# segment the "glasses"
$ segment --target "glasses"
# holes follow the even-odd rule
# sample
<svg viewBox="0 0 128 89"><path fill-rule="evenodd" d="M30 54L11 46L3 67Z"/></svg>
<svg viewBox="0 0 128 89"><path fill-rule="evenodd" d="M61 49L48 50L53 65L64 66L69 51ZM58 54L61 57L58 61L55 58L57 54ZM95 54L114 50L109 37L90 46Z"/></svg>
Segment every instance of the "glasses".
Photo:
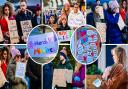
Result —
<svg viewBox="0 0 128 89"><path fill-rule="evenodd" d="M17 58L21 58L21 55L16 55Z"/></svg>

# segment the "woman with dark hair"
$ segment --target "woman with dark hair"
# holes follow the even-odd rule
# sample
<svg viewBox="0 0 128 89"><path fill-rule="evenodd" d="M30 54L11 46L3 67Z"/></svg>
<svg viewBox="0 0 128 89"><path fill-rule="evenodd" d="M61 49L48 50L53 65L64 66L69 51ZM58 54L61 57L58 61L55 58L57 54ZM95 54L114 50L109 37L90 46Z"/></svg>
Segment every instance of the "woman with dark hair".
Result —
<svg viewBox="0 0 128 89"><path fill-rule="evenodd" d="M122 0L121 4L120 13L121 16L124 22L126 21L126 17L127 5L127 1L126 0Z"/></svg>
<svg viewBox="0 0 128 89"><path fill-rule="evenodd" d="M1 64L1 68L6 78L6 76L7 66L9 62L9 53L8 48L4 47L2 50L2 55Z"/></svg>
<svg viewBox="0 0 128 89"><path fill-rule="evenodd" d="M102 89L127 89L127 80L128 78L126 68L126 63L125 65L126 61L126 52L124 48L120 47L114 47L116 48L112 49L112 52L114 63L113 65L106 68L104 73L102 77L103 79L101 86Z"/></svg>

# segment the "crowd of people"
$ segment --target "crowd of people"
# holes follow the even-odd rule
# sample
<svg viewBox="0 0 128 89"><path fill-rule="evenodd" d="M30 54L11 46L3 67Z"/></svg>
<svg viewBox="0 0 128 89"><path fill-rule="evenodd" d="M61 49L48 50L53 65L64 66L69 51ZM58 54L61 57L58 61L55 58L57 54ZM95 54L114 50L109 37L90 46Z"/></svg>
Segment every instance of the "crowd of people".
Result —
<svg viewBox="0 0 128 89"><path fill-rule="evenodd" d="M128 41L127 36L128 38L127 32L127 28L128 30L127 25L128 25L127 22L128 19L127 18L128 13L127 12L127 1L125 0L121 0L120 6L119 3L118 4L117 0L112 0L108 2L104 2L103 5L100 3L100 0L96 0L96 2L94 2L91 6L91 12L87 14L87 24L89 24L95 27L96 27L96 24L97 22L106 23L106 43L109 44L118 44L127 43L127 39ZM100 11L98 10L99 6L102 6L103 8L104 19L101 19L100 14L99 16ZM124 26L122 30L118 24L123 24L123 22L125 26ZM120 23L118 22L123 21Z"/></svg>
<svg viewBox="0 0 128 89"><path fill-rule="evenodd" d="M18 49L14 46L5 46L0 49L0 75L2 79L0 79L0 89L36 89L34 88L39 89L41 89L41 65L37 64L33 61L32 61L28 55L27 51L25 49L22 51ZM16 72L17 64L18 62L25 63L26 65L26 71L23 72L25 72L25 76L23 78L17 77L15 76ZM23 52L24 50L24 54Z"/></svg>
<svg viewBox="0 0 128 89"><path fill-rule="evenodd" d="M69 2L65 2L63 6L62 5L61 10L59 7L59 9L57 8L51 9L51 11L48 11L47 9L42 12L45 14L43 15L44 21L44 23L49 25L54 28L55 31L69 30L73 29L71 30L74 30L78 27L85 24L86 23L85 16L85 2L84 0L80 0L80 2L77 1L72 4ZM45 7L43 8L45 9ZM49 9L50 10L50 7Z"/></svg>
<svg viewBox="0 0 128 89"><path fill-rule="evenodd" d="M10 38L9 25L9 21L12 20L16 20L17 32L18 32L19 40L21 41L17 42L21 44L25 43L24 40L23 31L22 33L21 23L19 22L23 21L30 20L33 28L35 26L41 24L41 7L38 3L36 6L34 10L33 9L33 13L32 11L28 9L27 5L27 1L25 0L20 0L20 8L19 8L15 6L13 6L13 4L9 2L7 2L2 6L0 8L0 25L4 40L0 42L2 44L10 44Z"/></svg>

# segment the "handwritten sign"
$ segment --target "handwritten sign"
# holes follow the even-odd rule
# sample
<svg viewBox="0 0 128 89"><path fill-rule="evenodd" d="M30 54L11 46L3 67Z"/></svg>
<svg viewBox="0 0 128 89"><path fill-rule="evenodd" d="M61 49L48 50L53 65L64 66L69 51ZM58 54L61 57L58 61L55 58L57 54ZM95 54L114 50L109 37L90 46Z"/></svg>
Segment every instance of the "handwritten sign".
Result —
<svg viewBox="0 0 128 89"><path fill-rule="evenodd" d="M9 20L9 26L8 24L10 36L10 40L12 44L14 43L18 43L19 42L19 38L17 28L16 21L14 20Z"/></svg>
<svg viewBox="0 0 128 89"><path fill-rule="evenodd" d="M31 30L32 30L32 25L31 20L27 20L25 21L21 21L21 26L24 38L25 43L27 40L28 35Z"/></svg>
<svg viewBox="0 0 128 89"><path fill-rule="evenodd" d="M99 14L101 19L104 19L104 15L103 6L98 6L98 8Z"/></svg>
<svg viewBox="0 0 128 89"><path fill-rule="evenodd" d="M103 23L97 22L96 25L97 30L99 33L101 37L101 42L106 42L106 28L107 28L105 23Z"/></svg>
<svg viewBox="0 0 128 89"><path fill-rule="evenodd" d="M72 30L66 30L62 31L59 31L57 32L58 36L58 40L61 42L70 41L72 35L74 31Z"/></svg>
<svg viewBox="0 0 128 89"><path fill-rule="evenodd" d="M37 35L29 36L28 45L28 50L31 56L34 57L54 57L56 54L58 48L58 44L57 39L54 33L52 32L48 32L50 33L41 34Z"/></svg>
<svg viewBox="0 0 128 89"><path fill-rule="evenodd" d="M2 30L0 25L0 42L4 41Z"/></svg>
<svg viewBox="0 0 128 89"><path fill-rule="evenodd" d="M19 62L16 64L16 68L15 77L24 78L25 77L26 67L26 63Z"/></svg>
<svg viewBox="0 0 128 89"><path fill-rule="evenodd" d="M53 80L53 85L52 83L53 86L57 85L61 87L66 87L66 82L71 83L72 83L72 80L73 70L63 69L54 69Z"/></svg>
<svg viewBox="0 0 128 89"><path fill-rule="evenodd" d="M82 27L80 27L77 31L77 33L76 44L72 44L71 42L71 45L75 45L76 47L75 46L76 53L74 54L78 61L82 63L89 64L96 60L99 54L99 49L100 51L99 47L100 41L100 37L98 33L95 28L90 27L90 28L86 26ZM74 40L73 38L72 40Z"/></svg>

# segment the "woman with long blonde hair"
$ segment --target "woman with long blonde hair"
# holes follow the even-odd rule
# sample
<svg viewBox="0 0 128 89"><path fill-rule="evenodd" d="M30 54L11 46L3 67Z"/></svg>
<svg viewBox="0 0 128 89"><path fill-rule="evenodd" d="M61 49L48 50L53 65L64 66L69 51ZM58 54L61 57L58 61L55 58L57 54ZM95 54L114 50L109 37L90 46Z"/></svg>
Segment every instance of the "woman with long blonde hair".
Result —
<svg viewBox="0 0 128 89"><path fill-rule="evenodd" d="M114 47L116 48L112 49L112 54L114 62L115 63L111 66L106 68L104 73L102 77L103 79L101 86L102 89L127 89L127 80L128 78L126 68L126 63L125 65L126 61L126 52L124 48L120 47Z"/></svg>

